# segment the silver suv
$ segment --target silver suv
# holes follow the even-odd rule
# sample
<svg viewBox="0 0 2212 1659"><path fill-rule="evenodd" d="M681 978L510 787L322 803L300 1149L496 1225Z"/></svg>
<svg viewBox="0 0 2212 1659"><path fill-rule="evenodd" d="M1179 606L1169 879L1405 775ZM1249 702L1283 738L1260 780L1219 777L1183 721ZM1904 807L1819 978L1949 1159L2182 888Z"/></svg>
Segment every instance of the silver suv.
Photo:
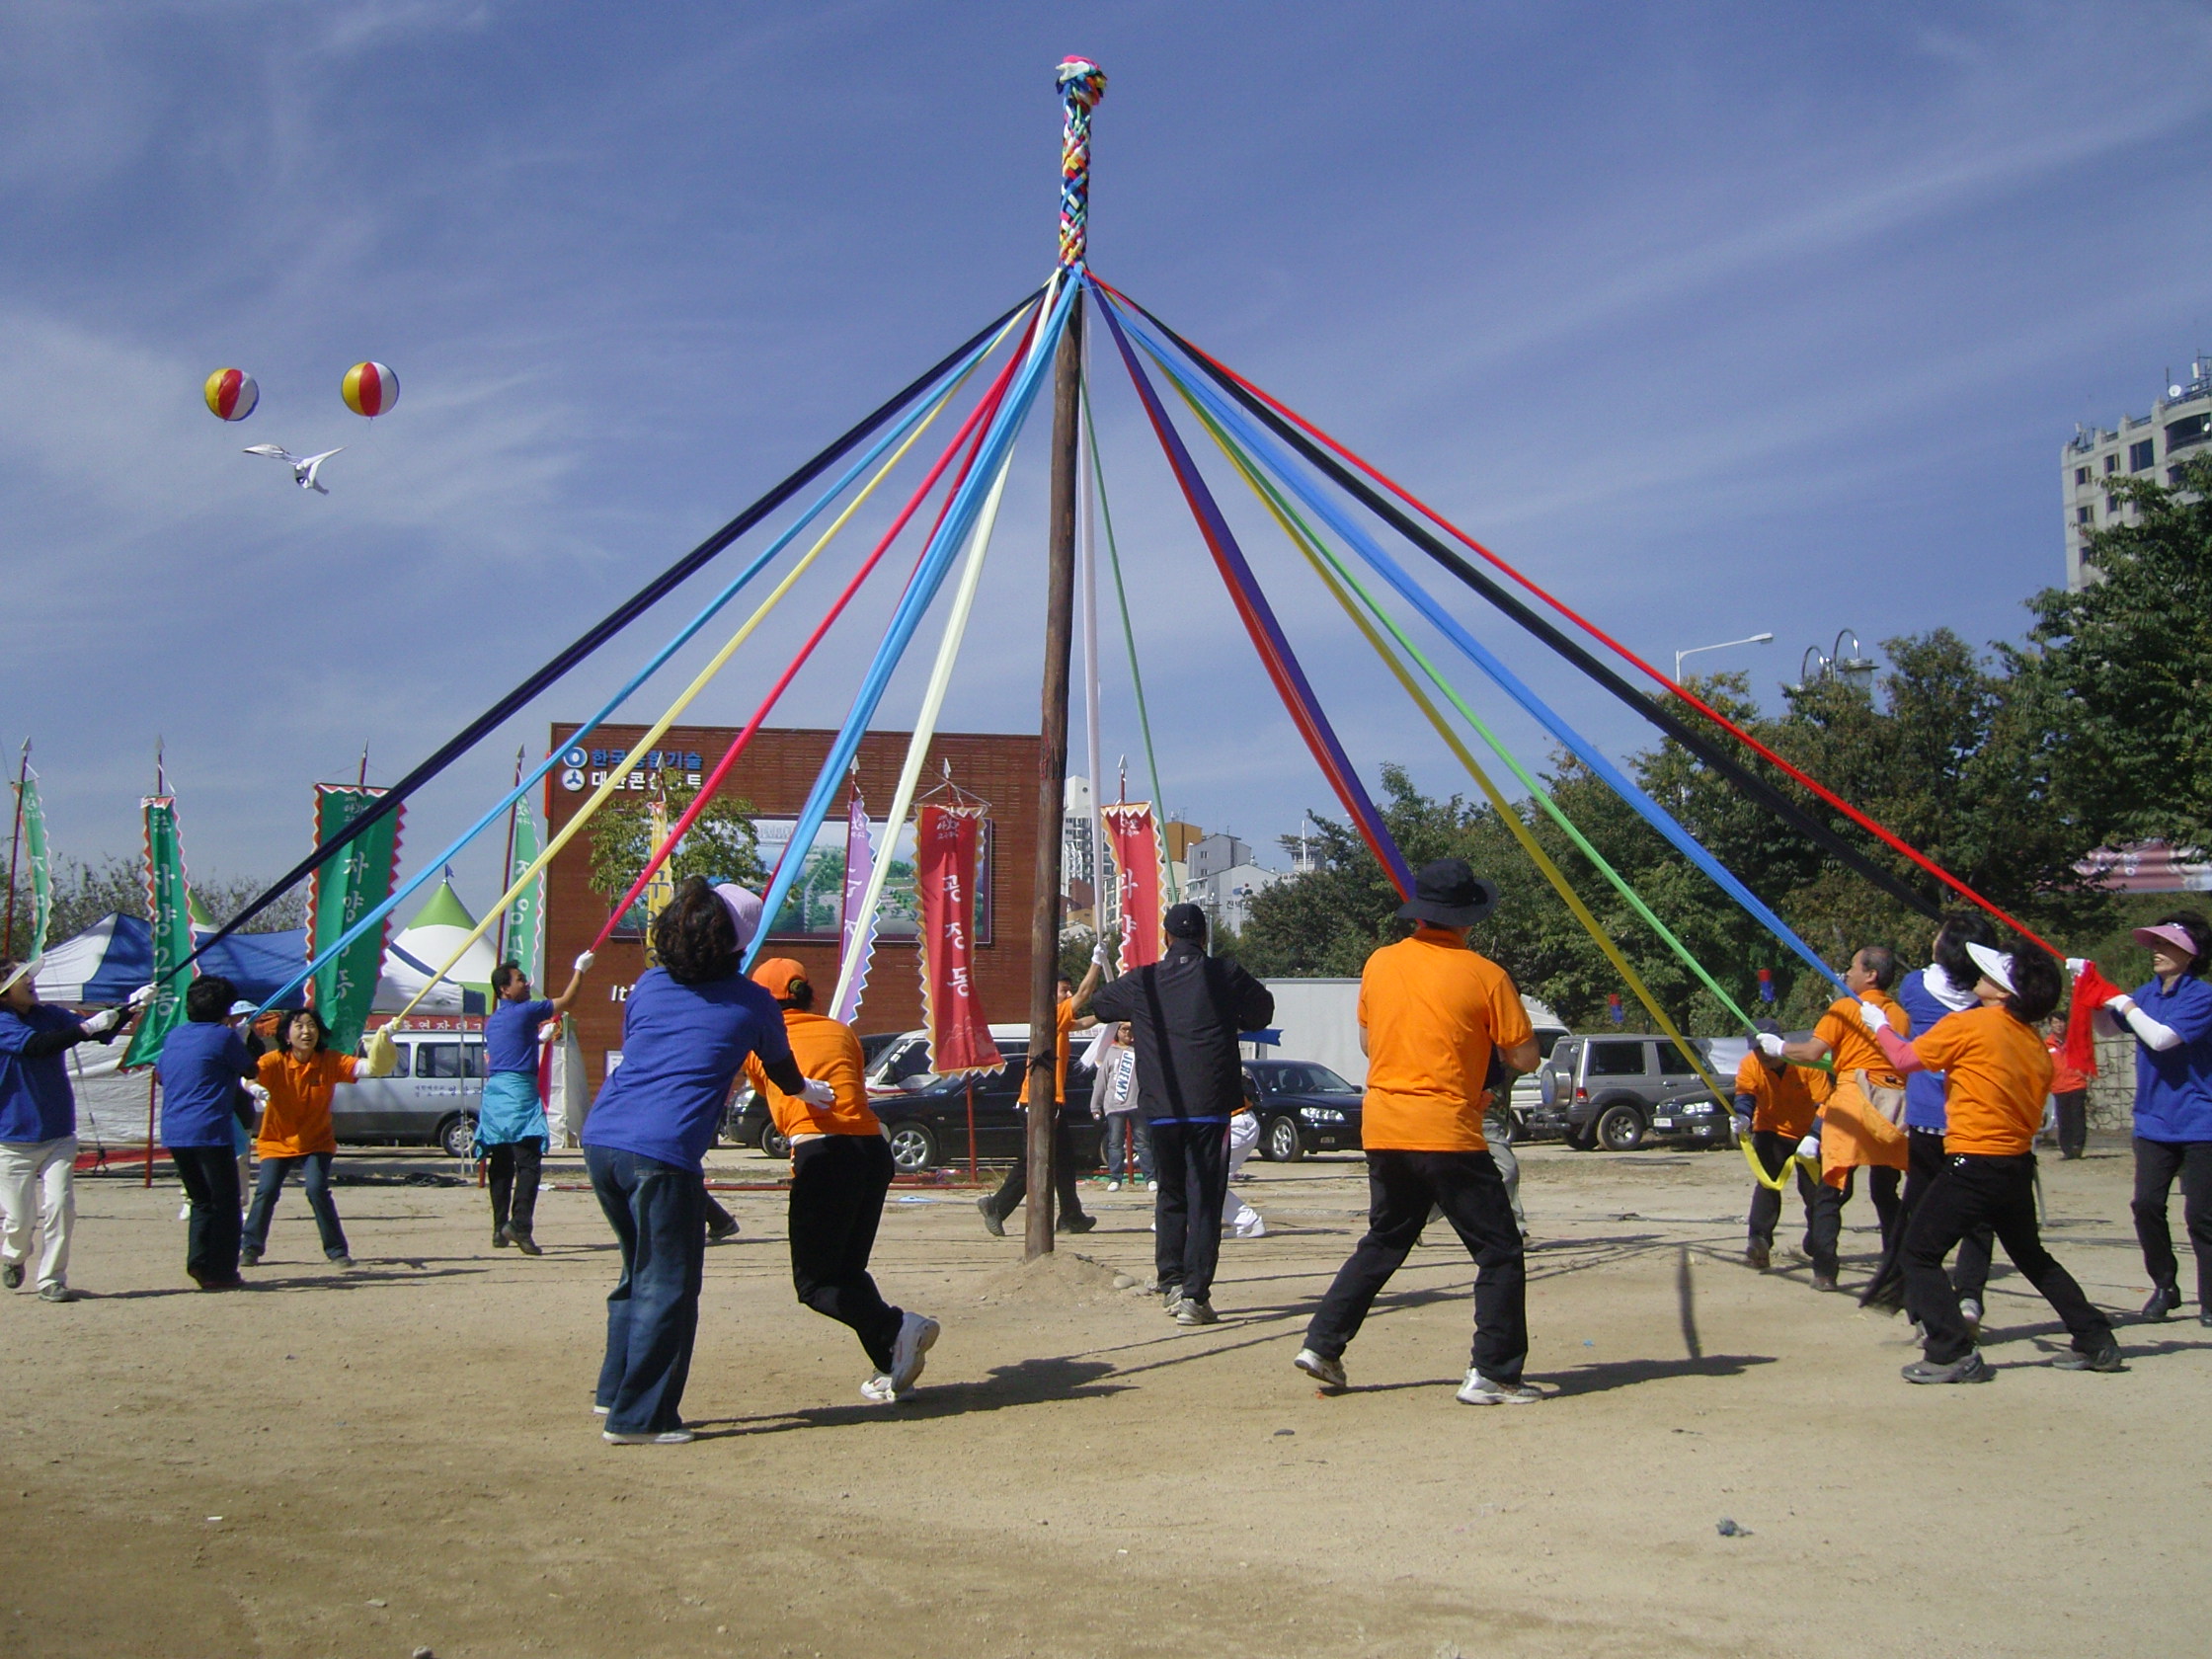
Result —
<svg viewBox="0 0 2212 1659"><path fill-rule="evenodd" d="M1653 1035L1568 1036L1557 1040L1538 1074L1542 1106L1531 1129L1559 1135L1577 1149L1630 1150L1654 1139L1698 1146L1729 1145L1733 1138L1729 1107L1713 1095L1669 1038ZM1692 1038L1693 1046L1712 1065L1712 1042Z"/></svg>

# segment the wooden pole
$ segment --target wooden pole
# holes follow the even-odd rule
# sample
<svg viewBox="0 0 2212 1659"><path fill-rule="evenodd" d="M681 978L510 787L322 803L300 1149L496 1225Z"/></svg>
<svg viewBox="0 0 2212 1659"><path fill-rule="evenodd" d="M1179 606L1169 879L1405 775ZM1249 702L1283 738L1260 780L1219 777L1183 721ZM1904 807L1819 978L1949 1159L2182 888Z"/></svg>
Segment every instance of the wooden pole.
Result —
<svg viewBox="0 0 2212 1659"><path fill-rule="evenodd" d="M158 1071L148 1068L148 1107L146 1146L142 1182L142 1187L151 1188L155 1150L156 1093L158 1085Z"/></svg>
<svg viewBox="0 0 2212 1659"><path fill-rule="evenodd" d="M27 736L23 745L16 789L6 907L5 942L0 944L0 956L12 957L18 872L20 857L24 792L28 779L28 756L31 741Z"/></svg>

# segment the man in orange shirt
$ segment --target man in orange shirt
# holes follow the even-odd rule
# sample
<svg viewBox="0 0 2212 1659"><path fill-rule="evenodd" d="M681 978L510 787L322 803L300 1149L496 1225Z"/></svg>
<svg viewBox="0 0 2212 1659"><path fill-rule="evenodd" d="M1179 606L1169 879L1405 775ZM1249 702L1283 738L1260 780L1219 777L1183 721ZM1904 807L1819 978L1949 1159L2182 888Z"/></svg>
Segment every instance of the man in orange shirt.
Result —
<svg viewBox="0 0 2212 1659"><path fill-rule="evenodd" d="M1807 1239L1815 1291L1837 1291L1842 1211L1852 1196L1856 1167L1870 1166L1869 1188L1887 1249L1900 1212L1900 1183L1909 1162L1909 1142L1902 1124L1905 1102L1904 1084L1861 1020L1861 1009L1873 1006L1897 1036L1910 1035L1911 1019L1889 993L1898 974L1895 953L1886 946L1868 945L1856 952L1844 977L1851 994L1834 1001L1806 1040L1784 1045L1778 1035L1761 1034L1761 1050L1806 1066L1833 1060L1834 1081L1828 1100L1799 1148L1801 1156L1821 1158L1823 1185Z"/></svg>
<svg viewBox="0 0 2212 1659"><path fill-rule="evenodd" d="M1099 1022L1083 1014L1103 975L1107 949L1102 942L1094 948L1092 964L1078 988L1062 979L1057 986L1053 1167L1058 1207L1055 1231L1084 1233L1096 1226L1096 1218L1085 1213L1080 1202L1071 1137L1066 1118L1066 1087L1072 1030L1087 1029ZM1027 1157L1017 1153L999 1189L977 1200L987 1230L994 1236L1004 1236L1006 1220L1027 1195ZM1035 1072L1025 1069L1018 1102L1025 1111L1029 1106L1029 1084Z"/></svg>
<svg viewBox="0 0 2212 1659"><path fill-rule="evenodd" d="M936 1320L887 1304L869 1273L869 1259L896 1165L879 1121L867 1102L862 1046L848 1025L813 1011L815 992L803 964L775 957L757 964L750 978L778 1000L794 1062L806 1078L830 1085L833 1101L822 1106L776 1087L754 1054L746 1060L746 1075L766 1102L776 1130L790 1141L793 1171L788 1207L788 1237L795 1291L801 1304L853 1329L875 1370L860 1390L870 1402L891 1404L909 1393L940 1331Z"/></svg>
<svg viewBox="0 0 2212 1659"><path fill-rule="evenodd" d="M1755 1154L1771 1179L1795 1164L1795 1150L1813 1126L1819 1107L1811 1081L1822 1074L1793 1066L1755 1047L1740 1064L1735 1080L1734 1106L1740 1124L1747 1119ZM1757 1183L1748 1220L1747 1265L1764 1272L1770 1267L1774 1234L1783 1206L1780 1191ZM1798 1190L1806 1215L1805 1252L1813 1255L1815 1219L1819 1210L1819 1185L1801 1164L1796 1164ZM1774 1021L1761 1020L1759 1033L1779 1037L1780 1029Z"/></svg>
<svg viewBox="0 0 2212 1659"><path fill-rule="evenodd" d="M1326 1293L1294 1363L1332 1393L1348 1385L1341 1356L1359 1330L1375 1298L1417 1243L1433 1206L1439 1208L1477 1264L1472 1361L1457 1399L1468 1404L1527 1403L1541 1396L1521 1381L1527 1350L1524 1245L1498 1166L1485 1142L1486 1079L1493 1051L1515 1071L1533 1071L1540 1058L1534 1032L1513 982L1501 967L1467 948L1468 928L1492 910L1499 892L1461 859L1440 859L1424 866L1397 916L1417 923L1411 937L1373 952L1364 968L1358 1012L1370 1066L1362 1113L1371 1191L1371 1226Z"/></svg>

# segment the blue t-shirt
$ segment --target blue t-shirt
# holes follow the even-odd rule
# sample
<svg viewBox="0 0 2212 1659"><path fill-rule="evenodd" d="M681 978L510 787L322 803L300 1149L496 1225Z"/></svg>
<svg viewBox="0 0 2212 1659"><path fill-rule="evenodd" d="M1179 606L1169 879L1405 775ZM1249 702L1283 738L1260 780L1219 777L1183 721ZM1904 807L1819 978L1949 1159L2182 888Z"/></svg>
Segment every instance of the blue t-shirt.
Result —
<svg viewBox="0 0 2212 1659"><path fill-rule="evenodd" d="M257 1074L239 1032L221 1022L189 1022L170 1031L155 1067L162 1091L161 1139L170 1147L231 1146L234 1143L234 1096L242 1081Z"/></svg>
<svg viewBox="0 0 2212 1659"><path fill-rule="evenodd" d="M538 1067L537 1034L540 1026L554 1014L551 1000L538 999L515 1002L501 1000L485 1020L484 1033L488 1072L518 1071L535 1075Z"/></svg>
<svg viewBox="0 0 2212 1659"><path fill-rule="evenodd" d="M625 1004L621 1064L604 1082L588 1116L582 1138L584 1146L620 1149L676 1166L700 1169L731 1088L748 1056L757 1053L764 1062L790 1058L782 1011L768 991L741 973L717 982L681 985L658 967L639 978Z"/></svg>
<svg viewBox="0 0 2212 1659"><path fill-rule="evenodd" d="M2182 1039L2178 1047L2161 1053L2138 1041L2134 1135L2162 1143L2212 1142L2212 984L2183 976L2169 994L2155 979L2132 993L2135 1001L2151 1018L2176 1031Z"/></svg>
<svg viewBox="0 0 2212 1659"><path fill-rule="evenodd" d="M1944 1075L1940 1071L1921 1070L1906 1074L1905 1127L1940 1133L1947 1129ZM1944 1018L1958 1011L1942 1001L1924 984L1925 968L1906 976L1896 993L1896 999L1911 1019L1913 1039L1924 1036Z"/></svg>
<svg viewBox="0 0 2212 1659"><path fill-rule="evenodd" d="M37 1003L24 1014L0 1007L0 1144L39 1144L74 1134L76 1126L75 1100L68 1075L65 1051L33 1058L23 1055L24 1044L40 1033L70 1030L82 1024L77 1016L59 1008Z"/></svg>

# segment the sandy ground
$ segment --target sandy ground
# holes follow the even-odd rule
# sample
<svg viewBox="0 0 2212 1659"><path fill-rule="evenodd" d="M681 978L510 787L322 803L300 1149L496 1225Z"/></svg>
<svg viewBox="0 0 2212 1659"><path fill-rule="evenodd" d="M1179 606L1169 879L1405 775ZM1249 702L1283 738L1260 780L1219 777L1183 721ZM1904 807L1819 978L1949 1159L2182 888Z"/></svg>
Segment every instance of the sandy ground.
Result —
<svg viewBox="0 0 2212 1659"><path fill-rule="evenodd" d="M2127 1374L2064 1375L2045 1364L2065 1340L2045 1306L2001 1265L1990 1311L1994 1385L1916 1390L1896 1377L1912 1353L1903 1324L1810 1292L1802 1266L1761 1277L1734 1262L1748 1181L1735 1154L1607 1156L1540 1147L1530 1152L1532 1376L1553 1392L1535 1407L1471 1409L1453 1401L1467 1348L1469 1264L1443 1236L1416 1252L1349 1356L1354 1391L1324 1399L1290 1366L1308 1307L1360 1230L1365 1185L1356 1160L1254 1167L1270 1237L1225 1245L1218 1327L1184 1331L1110 1277L1148 1263L1147 1199L1093 1191L1103 1226L1042 1268L981 1231L969 1193L899 1193L876 1257L886 1294L945 1321L920 1397L897 1410L863 1404L858 1344L791 1300L778 1193L728 1193L745 1236L710 1252L688 1448L608 1449L588 1409L613 1250L588 1191L551 1191L540 1209L541 1260L492 1250L477 1191L401 1184L427 1158L351 1154L341 1201L360 1266L327 1270L301 1200L288 1193L253 1294L203 1297L185 1288L175 1186L84 1181L73 1306L0 1296L0 1484L10 1564L0 1594L0 1655L353 1656L952 1655L2009 1655L2191 1652L2201 1643L2212 1334L2193 1318L2126 1330ZM2148 1290L2125 1221L2125 1151L2098 1146L2085 1162L2046 1165L2053 1246L2102 1305L2132 1309ZM1858 1200L1846 1247L1869 1262L1872 1213ZM758 1154L725 1154L718 1176L772 1176Z"/></svg>

